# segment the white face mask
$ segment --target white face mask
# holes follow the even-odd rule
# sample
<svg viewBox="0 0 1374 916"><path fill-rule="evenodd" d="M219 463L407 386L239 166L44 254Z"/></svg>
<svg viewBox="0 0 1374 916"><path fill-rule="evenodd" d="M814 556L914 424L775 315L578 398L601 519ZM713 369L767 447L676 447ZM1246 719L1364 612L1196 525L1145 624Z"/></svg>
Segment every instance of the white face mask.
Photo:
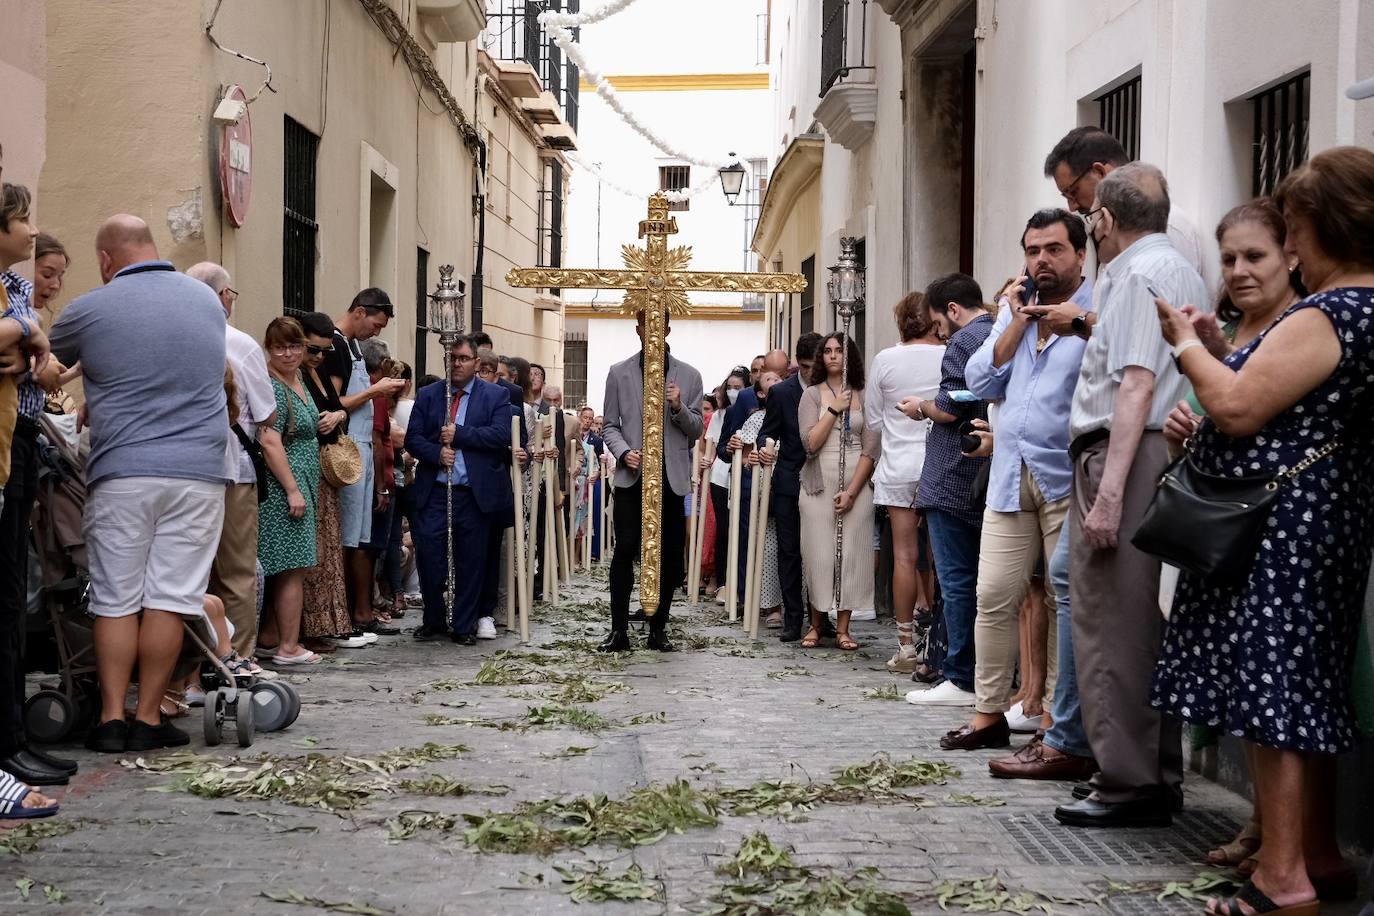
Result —
<svg viewBox="0 0 1374 916"><path fill-rule="evenodd" d="M727 389L727 398L730 404L736 403L738 397L741 389Z"/></svg>

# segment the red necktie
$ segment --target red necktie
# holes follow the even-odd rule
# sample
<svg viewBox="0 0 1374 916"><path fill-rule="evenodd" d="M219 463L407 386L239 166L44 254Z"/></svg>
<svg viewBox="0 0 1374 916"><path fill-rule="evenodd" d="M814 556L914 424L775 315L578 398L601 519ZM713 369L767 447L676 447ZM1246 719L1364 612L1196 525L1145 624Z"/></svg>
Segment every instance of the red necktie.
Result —
<svg viewBox="0 0 1374 916"><path fill-rule="evenodd" d="M456 419L462 399L465 393L462 388L455 392L455 396L451 406L450 421L450 425L456 425Z"/></svg>

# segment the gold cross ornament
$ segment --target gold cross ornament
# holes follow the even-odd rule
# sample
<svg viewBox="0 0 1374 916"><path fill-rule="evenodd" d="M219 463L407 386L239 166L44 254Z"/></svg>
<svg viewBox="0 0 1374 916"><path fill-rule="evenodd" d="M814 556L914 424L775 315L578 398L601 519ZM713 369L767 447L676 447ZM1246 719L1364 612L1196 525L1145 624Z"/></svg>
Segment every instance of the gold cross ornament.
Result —
<svg viewBox="0 0 1374 916"><path fill-rule="evenodd" d="M665 333L668 315L680 317L689 315L688 291L799 293L807 288L804 275L787 273L699 272L686 270L692 256L689 245L668 249L666 237L679 232L666 195L659 191L649 198L647 219L639 222L639 238L647 241L645 247L621 246L625 269L513 268L504 277L512 288L624 289L622 312L627 315L644 314L643 440L641 470L643 515L641 544L640 593L642 610L651 618L658 610L660 589L662 482L665 384Z"/></svg>

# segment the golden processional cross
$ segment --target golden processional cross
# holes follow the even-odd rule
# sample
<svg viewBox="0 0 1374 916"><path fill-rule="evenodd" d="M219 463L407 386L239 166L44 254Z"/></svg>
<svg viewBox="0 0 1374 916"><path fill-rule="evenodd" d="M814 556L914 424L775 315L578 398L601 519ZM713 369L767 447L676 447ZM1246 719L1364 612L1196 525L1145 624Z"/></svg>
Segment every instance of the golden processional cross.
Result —
<svg viewBox="0 0 1374 916"><path fill-rule="evenodd" d="M678 232L676 220L669 216L669 201L663 193L656 193L649 198L647 219L639 222L639 238L647 240L644 249L626 244L621 250L626 269L512 268L505 277L508 286L519 288L625 289L622 312L628 315L644 312L643 439L641 469L643 518L641 544L640 591L641 606L647 617L655 614L659 605L660 584L662 483L665 385L665 316L685 316L690 312L687 291L799 293L807 288L804 275L783 273L699 272L685 270L691 259L691 247L667 248L667 237Z"/></svg>

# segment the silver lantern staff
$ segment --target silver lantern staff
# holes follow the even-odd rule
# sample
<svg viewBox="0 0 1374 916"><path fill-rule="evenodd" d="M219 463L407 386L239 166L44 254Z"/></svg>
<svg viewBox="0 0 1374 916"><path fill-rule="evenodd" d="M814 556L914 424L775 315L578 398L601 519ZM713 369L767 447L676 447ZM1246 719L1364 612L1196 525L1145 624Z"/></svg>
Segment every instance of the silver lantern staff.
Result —
<svg viewBox="0 0 1374 916"><path fill-rule="evenodd" d="M856 239L852 237L841 237L839 263L828 268L830 276L827 282L827 295L841 320L842 390L848 390L849 334L851 322L856 312L863 309L865 296L865 267L859 264L855 256ZM832 613L838 618L841 608L844 517L838 512L835 517L835 551L832 584ZM850 433L850 407L848 403L840 419L841 425L837 495L845 486L847 446ZM848 392L852 404L853 391Z"/></svg>
<svg viewBox="0 0 1374 916"><path fill-rule="evenodd" d="M440 280L434 292L429 295L430 330L437 333L443 350L445 374L445 409L443 426L450 422L454 394L452 384L452 348L465 331L464 293L455 286L453 279L454 265L444 265L439 268ZM453 606L456 590L452 521L453 517L453 492L452 487L453 467L448 467L446 477L446 508L447 574L445 594L446 616L449 630L453 625ZM451 443L450 447L456 449L456 443Z"/></svg>

